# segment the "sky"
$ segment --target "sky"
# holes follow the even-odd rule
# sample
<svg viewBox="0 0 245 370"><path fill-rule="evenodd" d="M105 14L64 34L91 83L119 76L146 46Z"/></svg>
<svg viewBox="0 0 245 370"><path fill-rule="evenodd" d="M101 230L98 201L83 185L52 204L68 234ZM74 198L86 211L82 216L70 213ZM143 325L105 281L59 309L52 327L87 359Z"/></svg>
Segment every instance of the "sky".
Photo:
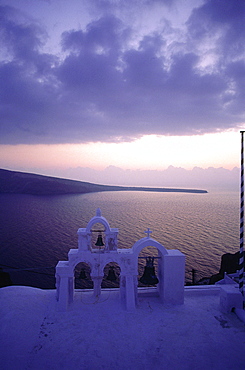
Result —
<svg viewBox="0 0 245 370"><path fill-rule="evenodd" d="M191 171L196 167L204 169L221 167L229 171L240 165L240 130L245 129L245 2L240 0L69 0L0 0L0 167L11 169L90 180L85 169L105 174L107 168L118 168L124 171L165 171L171 166Z"/></svg>

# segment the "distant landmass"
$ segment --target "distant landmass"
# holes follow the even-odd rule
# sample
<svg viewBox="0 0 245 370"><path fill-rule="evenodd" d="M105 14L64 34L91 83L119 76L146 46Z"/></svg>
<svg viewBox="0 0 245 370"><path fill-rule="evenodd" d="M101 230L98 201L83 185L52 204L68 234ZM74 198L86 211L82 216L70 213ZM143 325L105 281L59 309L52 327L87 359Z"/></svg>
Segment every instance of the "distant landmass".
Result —
<svg viewBox="0 0 245 370"><path fill-rule="evenodd" d="M112 191L135 191L168 192L202 193L207 193L207 190L193 189L165 188L136 187L128 186L119 186L103 185L80 181L73 180L41 175L29 173L12 171L4 169L0 169L0 193L9 193L37 195L51 195L74 194L79 194L95 192Z"/></svg>

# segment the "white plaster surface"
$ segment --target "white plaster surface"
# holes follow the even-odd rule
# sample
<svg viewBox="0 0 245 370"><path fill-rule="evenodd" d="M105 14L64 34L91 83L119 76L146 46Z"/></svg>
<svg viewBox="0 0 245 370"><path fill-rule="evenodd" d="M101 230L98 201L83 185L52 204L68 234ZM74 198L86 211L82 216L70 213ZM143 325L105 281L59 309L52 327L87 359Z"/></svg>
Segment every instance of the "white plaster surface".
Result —
<svg viewBox="0 0 245 370"><path fill-rule="evenodd" d="M55 308L56 302L54 290L42 290L29 287L13 286L0 289L0 324L1 346L0 364L2 370L37 369L75 369L91 370L104 369L130 370L163 369L173 370L191 369L240 370L245 368L245 324L239 320L235 313L221 313L219 309L219 289L189 289L185 289L185 304L177 306L162 305L157 297L143 296L139 298L139 305L136 311L132 313L127 312L121 307L118 290L103 290L101 295L97 301L93 298L92 292L84 292L76 291L72 309L66 312L57 312Z"/></svg>

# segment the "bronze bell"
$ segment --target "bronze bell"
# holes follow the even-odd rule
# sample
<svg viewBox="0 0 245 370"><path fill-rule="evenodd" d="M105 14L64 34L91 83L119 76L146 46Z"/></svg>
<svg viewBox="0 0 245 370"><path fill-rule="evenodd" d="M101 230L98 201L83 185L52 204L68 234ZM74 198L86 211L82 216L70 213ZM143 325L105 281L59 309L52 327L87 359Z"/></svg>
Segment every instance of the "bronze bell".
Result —
<svg viewBox="0 0 245 370"><path fill-rule="evenodd" d="M106 279L112 281L118 280L117 279L117 277L115 273L114 268L115 267L111 266L110 265L108 275Z"/></svg>
<svg viewBox="0 0 245 370"><path fill-rule="evenodd" d="M103 239L102 238L102 234L99 234L96 242L95 245L100 247L103 246L104 246Z"/></svg>
<svg viewBox="0 0 245 370"><path fill-rule="evenodd" d="M140 282L145 285L154 285L159 283L159 281L155 273L154 262L154 257L146 257L146 265L144 269L144 272L141 278L140 277Z"/></svg>

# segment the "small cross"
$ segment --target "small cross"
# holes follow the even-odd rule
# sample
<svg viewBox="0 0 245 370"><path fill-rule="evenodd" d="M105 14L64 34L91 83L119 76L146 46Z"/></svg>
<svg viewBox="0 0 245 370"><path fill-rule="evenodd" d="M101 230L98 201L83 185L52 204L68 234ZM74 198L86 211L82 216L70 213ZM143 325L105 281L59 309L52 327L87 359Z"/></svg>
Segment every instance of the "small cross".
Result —
<svg viewBox="0 0 245 370"><path fill-rule="evenodd" d="M145 232L146 233L148 238L150 237L150 235L152 232L149 227Z"/></svg>

